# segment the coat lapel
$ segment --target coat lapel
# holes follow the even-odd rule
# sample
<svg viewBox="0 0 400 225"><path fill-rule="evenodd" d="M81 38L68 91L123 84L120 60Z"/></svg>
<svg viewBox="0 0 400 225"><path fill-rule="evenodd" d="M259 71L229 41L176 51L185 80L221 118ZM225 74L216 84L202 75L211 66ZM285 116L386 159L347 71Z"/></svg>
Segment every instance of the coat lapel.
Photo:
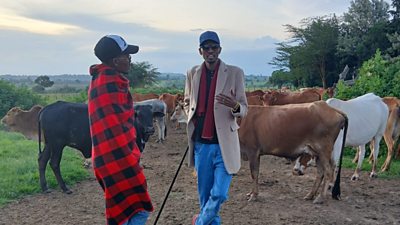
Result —
<svg viewBox="0 0 400 225"><path fill-rule="evenodd" d="M197 102L199 91L199 87L200 83L201 73L202 63L196 70L194 75L192 79L193 79L193 99L197 106Z"/></svg>
<svg viewBox="0 0 400 225"><path fill-rule="evenodd" d="M225 85L228 75L227 71L227 67L225 63L221 60L218 72L218 77L216 86L216 90L215 95L217 95L221 93Z"/></svg>

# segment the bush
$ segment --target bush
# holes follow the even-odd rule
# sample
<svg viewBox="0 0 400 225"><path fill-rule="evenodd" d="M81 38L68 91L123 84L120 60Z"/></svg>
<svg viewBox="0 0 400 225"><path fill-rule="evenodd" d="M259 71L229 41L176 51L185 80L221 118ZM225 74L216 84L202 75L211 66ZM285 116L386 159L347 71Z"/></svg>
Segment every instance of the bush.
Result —
<svg viewBox="0 0 400 225"><path fill-rule="evenodd" d="M42 105L46 105L44 99L39 96L26 88L23 87L19 88L4 80L0 80L0 117L2 117L13 107L17 106L22 108L26 110L30 109L34 105L38 104Z"/></svg>
<svg viewBox="0 0 400 225"><path fill-rule="evenodd" d="M343 100L348 99L354 98L371 92L381 97L391 96L396 97L400 97L400 59L397 59L390 61L383 59L379 50L377 50L375 56L369 60L363 63L362 67L360 69L358 78L355 83L352 87L347 86L341 80L337 85L337 93L336 98L343 99Z"/></svg>
<svg viewBox="0 0 400 225"><path fill-rule="evenodd" d="M36 86L33 86L31 90L36 93L44 93L45 92L45 88L43 86L39 85L34 85Z"/></svg>

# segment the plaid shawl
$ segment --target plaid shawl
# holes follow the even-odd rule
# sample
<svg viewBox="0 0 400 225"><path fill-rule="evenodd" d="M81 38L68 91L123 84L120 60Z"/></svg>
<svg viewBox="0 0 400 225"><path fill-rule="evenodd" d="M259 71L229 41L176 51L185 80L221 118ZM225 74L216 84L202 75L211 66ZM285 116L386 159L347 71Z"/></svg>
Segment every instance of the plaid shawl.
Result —
<svg viewBox="0 0 400 225"><path fill-rule="evenodd" d="M131 95L129 91L129 81L114 69L103 64L91 66L90 73L93 77L88 92L88 110L90 121L90 129L92 140L92 156L94 173L97 179L104 190L106 203L106 217L108 225L123 224L129 218L141 210L154 211L147 188L146 179L139 163L140 156L140 152L135 142L136 136L136 132L134 128L134 112Z"/></svg>

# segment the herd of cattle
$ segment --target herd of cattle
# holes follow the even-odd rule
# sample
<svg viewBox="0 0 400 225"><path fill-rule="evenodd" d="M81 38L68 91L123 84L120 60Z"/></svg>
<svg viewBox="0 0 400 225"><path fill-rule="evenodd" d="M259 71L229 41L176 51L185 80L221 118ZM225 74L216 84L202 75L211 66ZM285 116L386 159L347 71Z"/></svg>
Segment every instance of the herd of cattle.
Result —
<svg viewBox="0 0 400 225"><path fill-rule="evenodd" d="M294 175L302 175L310 160L315 160L318 172L312 190L304 197L309 200L314 199L314 203L322 203L326 198L327 192L333 183L332 197L339 198L340 192L340 166L344 146L359 147L355 160L359 162L351 180L358 180L365 153L365 145L370 142L371 150L370 159L372 163L371 178L376 176L376 166L380 140L384 137L388 150L387 157L380 170L384 171L389 170L395 144L400 134L400 100L394 97L381 98L371 93L346 101L332 98L332 92L327 91L330 98L326 101L322 101L323 90L318 88L307 88L296 92L288 91L265 91L259 90L246 93L249 106L248 115L244 118L238 119L238 128L231 131L238 132L243 160L249 161L253 186L248 199L255 199L258 194L258 176L260 164L260 155L272 155L288 158L296 161L293 171ZM91 157L91 143L89 129L89 122L86 104L56 102L45 107L35 106L28 111L24 111L17 107L11 109L1 121L11 131L20 132L30 139L35 139L39 141L39 160L40 184L43 191L48 191L45 176L45 169L50 159L50 165L62 190L67 193L71 193L64 183L60 171L60 164L63 148L67 146L78 149L86 159ZM183 101L183 96L179 94L174 95L165 93L159 96L155 94L133 94L135 110L135 126L137 130L137 144L142 151L150 135L154 134L153 120L158 128L158 137L157 142L163 142L167 134L166 120L169 119L177 124L187 122L187 116ZM44 151L41 150L41 140L44 140ZM320 185L322 189L317 195Z"/></svg>

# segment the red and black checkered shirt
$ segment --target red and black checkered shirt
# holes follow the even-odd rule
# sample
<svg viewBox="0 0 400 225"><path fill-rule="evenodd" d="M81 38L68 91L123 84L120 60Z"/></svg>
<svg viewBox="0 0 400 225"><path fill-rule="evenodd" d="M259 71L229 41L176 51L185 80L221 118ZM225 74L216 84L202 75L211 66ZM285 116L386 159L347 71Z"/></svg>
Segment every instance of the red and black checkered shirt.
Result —
<svg viewBox="0 0 400 225"><path fill-rule="evenodd" d="M106 217L108 225L123 224L129 218L138 212L143 210L154 211L147 188L146 181L142 168L139 163L140 156L140 152L135 142L136 136L136 132L134 126L134 112L131 95L129 91L129 81L114 69L104 64L90 66L90 73L93 77L88 92L88 110L90 121L90 129L92 141L92 155L93 167L96 178L104 189L106 202Z"/></svg>

